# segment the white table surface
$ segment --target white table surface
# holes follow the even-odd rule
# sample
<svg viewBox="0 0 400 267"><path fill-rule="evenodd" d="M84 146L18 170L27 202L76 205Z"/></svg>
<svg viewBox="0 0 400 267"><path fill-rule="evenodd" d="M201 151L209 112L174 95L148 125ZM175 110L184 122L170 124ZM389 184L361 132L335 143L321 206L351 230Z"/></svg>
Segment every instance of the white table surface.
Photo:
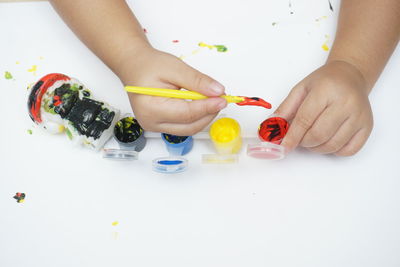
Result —
<svg viewBox="0 0 400 267"><path fill-rule="evenodd" d="M60 72L77 78L93 90L95 96L126 112L130 111L128 100L117 77L75 37L46 2L32 3L0 3L0 92L1 129L0 138L0 267L95 266L289 266L325 267L334 266L400 266L400 162L399 158L400 134L398 103L400 98L400 52L398 48L370 96L375 118L375 128L367 144L357 155L347 158L318 155L299 149L281 161L270 162L248 158L243 148L237 165L202 165L200 155L214 152L209 140L196 140L194 149L187 157L190 163L189 171L174 175L157 174L151 170L151 159L168 154L160 138L151 140L136 162L115 162L102 159L101 154L84 149L72 147L66 137L49 135L34 128L26 110L26 86L49 72ZM293 0L291 10L287 1L236 0L204 1L172 0L138 0L130 2L154 46L185 58L188 63L224 83L232 94L253 95L268 99L276 106L282 101L292 86L324 62L328 53L321 48L328 34L331 47L337 19L339 1L332 1L335 11L330 11L327 1L309 0ZM253 134L259 123L271 113L256 107L239 107L232 105L224 113L241 122L244 134ZM204 48L192 56L200 41L228 46L229 52L221 53ZM12 198L16 192L26 192L26 203L18 203ZM4 71L10 71L15 79L4 80ZM37 64L36 75L26 70ZM32 136L26 132L32 128Z"/></svg>

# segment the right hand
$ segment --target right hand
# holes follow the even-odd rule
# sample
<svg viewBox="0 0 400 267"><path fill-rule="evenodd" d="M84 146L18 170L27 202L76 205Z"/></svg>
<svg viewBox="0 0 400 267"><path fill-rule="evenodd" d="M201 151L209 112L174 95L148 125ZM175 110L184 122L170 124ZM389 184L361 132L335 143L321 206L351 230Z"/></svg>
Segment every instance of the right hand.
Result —
<svg viewBox="0 0 400 267"><path fill-rule="evenodd" d="M182 99L167 98L129 93L130 102L136 118L144 129L148 131L159 132L182 136L190 136L200 131L204 128L213 120L220 110L226 107L227 103L225 99L217 96L223 95L225 90L224 86L208 76L196 70L188 65L178 58L170 54L159 51L150 47L146 47L139 53L135 53L136 55L130 60L125 61L121 69L118 74L124 85L176 89L184 88L188 90L195 91L210 97L202 100L187 101Z"/></svg>

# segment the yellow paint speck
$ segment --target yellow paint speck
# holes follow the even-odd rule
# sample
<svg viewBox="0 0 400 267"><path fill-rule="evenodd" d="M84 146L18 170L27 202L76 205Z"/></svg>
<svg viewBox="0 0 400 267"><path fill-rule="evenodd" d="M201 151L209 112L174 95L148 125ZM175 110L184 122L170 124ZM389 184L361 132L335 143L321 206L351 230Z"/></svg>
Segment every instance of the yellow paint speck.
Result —
<svg viewBox="0 0 400 267"><path fill-rule="evenodd" d="M325 35L326 40L325 41L322 46L321 46L324 51L329 51L329 47L328 45L329 39L329 35Z"/></svg>
<svg viewBox="0 0 400 267"><path fill-rule="evenodd" d="M43 60L45 58L41 56L40 55L39 60Z"/></svg>
<svg viewBox="0 0 400 267"><path fill-rule="evenodd" d="M17 65L21 63L18 61L17 60L15 64L17 64Z"/></svg>
<svg viewBox="0 0 400 267"><path fill-rule="evenodd" d="M120 223L118 221L114 221L113 223L112 221L112 226L116 226Z"/></svg>
<svg viewBox="0 0 400 267"><path fill-rule="evenodd" d="M314 20L317 22L320 22L321 20L329 18L327 16L323 16L321 17L320 17Z"/></svg>
<svg viewBox="0 0 400 267"><path fill-rule="evenodd" d="M206 47L210 49L213 49L214 47L214 45L209 45L203 42L201 42L197 45L201 47Z"/></svg>
<svg viewBox="0 0 400 267"><path fill-rule="evenodd" d="M65 126L63 125L59 125L58 130L59 133L63 133L65 129Z"/></svg>
<svg viewBox="0 0 400 267"><path fill-rule="evenodd" d="M35 75L36 75L37 67L37 65L34 65L29 69L26 71L33 73Z"/></svg>

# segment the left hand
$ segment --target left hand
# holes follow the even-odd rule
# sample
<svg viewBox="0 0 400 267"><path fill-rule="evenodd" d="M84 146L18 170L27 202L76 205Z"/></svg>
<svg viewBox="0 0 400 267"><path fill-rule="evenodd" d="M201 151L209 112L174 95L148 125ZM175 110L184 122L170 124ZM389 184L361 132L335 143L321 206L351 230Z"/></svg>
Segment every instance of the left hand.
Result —
<svg viewBox="0 0 400 267"><path fill-rule="evenodd" d="M287 97L274 113L292 122L282 144L289 152L300 145L314 152L322 154L328 154L332 153L341 156L351 156L358 152L366 142L373 128L373 117L368 97L369 89L362 74L355 66L343 61L332 61L318 69L295 86Z"/></svg>

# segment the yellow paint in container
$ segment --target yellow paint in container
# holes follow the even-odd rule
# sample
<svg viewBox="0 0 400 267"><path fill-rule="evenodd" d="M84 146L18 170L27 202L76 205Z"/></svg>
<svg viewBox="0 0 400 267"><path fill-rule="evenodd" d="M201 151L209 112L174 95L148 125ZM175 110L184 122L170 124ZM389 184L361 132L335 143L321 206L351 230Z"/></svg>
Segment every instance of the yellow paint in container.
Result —
<svg viewBox="0 0 400 267"><path fill-rule="evenodd" d="M234 154L238 153L242 146L241 129L239 123L235 120L231 118L221 118L213 123L209 131L210 137L216 149L219 154Z"/></svg>

